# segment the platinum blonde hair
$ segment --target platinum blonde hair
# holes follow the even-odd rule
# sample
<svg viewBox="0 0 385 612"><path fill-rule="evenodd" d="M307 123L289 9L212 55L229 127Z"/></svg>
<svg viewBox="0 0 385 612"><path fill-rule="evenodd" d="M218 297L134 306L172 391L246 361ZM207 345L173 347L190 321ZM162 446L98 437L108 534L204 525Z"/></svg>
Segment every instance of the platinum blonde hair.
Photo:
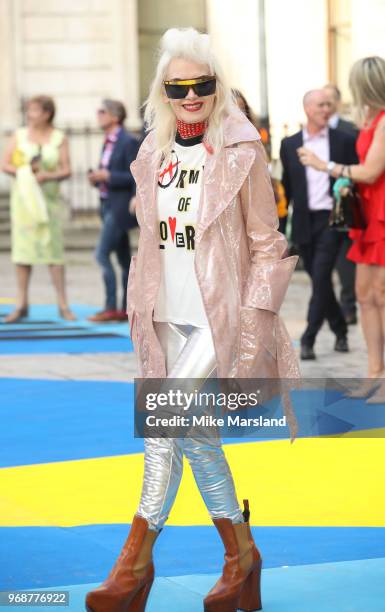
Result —
<svg viewBox="0 0 385 612"><path fill-rule="evenodd" d="M361 126L365 123L367 107L375 111L380 111L385 109L385 61L380 57L375 56L359 59L352 67L349 77L349 83L357 113L357 121Z"/></svg>
<svg viewBox="0 0 385 612"><path fill-rule="evenodd" d="M172 28L167 30L161 39L158 51L158 61L154 79L151 84L148 97L144 104L145 108L144 117L146 131L155 130L157 149L163 153L166 157L170 154L176 131L176 118L170 104L163 101L164 87L163 83L165 79L168 67L172 59L181 58L209 66L209 74L217 76L216 92L213 109L208 119L208 124L206 136L207 140L216 151L223 145L223 117L229 113L234 103L231 92L221 68L211 49L209 36L190 27L188 28Z"/></svg>

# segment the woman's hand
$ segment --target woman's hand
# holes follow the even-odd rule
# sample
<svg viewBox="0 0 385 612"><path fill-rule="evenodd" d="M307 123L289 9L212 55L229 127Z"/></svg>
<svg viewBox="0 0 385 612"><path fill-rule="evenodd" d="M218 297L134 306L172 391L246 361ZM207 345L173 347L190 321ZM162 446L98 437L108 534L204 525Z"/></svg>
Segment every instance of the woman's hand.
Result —
<svg viewBox="0 0 385 612"><path fill-rule="evenodd" d="M41 166L40 165L40 161L38 160L32 160L30 164L31 169L33 173L33 174L37 175L40 171Z"/></svg>
<svg viewBox="0 0 385 612"><path fill-rule="evenodd" d="M88 177L90 182L94 185L100 182L108 182L110 178L110 172L106 169L99 169L89 172Z"/></svg>
<svg viewBox="0 0 385 612"><path fill-rule="evenodd" d="M339 202L341 196L345 196L348 195L350 189L352 184L351 180L347 178L339 177L335 182L333 187L333 191L334 195Z"/></svg>
<svg viewBox="0 0 385 612"><path fill-rule="evenodd" d="M309 166L319 171L326 171L327 168L326 163L316 156L313 152L308 149L304 147L298 147L297 152L300 162L305 166Z"/></svg>
<svg viewBox="0 0 385 612"><path fill-rule="evenodd" d="M35 173L35 177L38 182L38 183L42 183L46 182L50 180L54 180L52 176L49 172L41 171L39 171Z"/></svg>

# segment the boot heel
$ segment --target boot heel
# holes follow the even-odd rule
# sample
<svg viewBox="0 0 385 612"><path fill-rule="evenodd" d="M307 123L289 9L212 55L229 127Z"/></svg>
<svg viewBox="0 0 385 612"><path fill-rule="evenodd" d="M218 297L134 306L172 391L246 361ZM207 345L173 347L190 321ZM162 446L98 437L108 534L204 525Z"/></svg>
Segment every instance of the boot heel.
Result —
<svg viewBox="0 0 385 612"><path fill-rule="evenodd" d="M226 600L226 602L221 601L214 603L208 604L204 604L204 612L237 612L238 608L236 600Z"/></svg>
<svg viewBox="0 0 385 612"><path fill-rule="evenodd" d="M150 580L152 581L146 583L136 594L128 606L127 611L132 612L144 612L149 594L154 580Z"/></svg>
<svg viewBox="0 0 385 612"><path fill-rule="evenodd" d="M261 575L262 561L260 558L255 568L249 575L245 582L240 598L238 608L245 612L254 612L262 609L261 594Z"/></svg>

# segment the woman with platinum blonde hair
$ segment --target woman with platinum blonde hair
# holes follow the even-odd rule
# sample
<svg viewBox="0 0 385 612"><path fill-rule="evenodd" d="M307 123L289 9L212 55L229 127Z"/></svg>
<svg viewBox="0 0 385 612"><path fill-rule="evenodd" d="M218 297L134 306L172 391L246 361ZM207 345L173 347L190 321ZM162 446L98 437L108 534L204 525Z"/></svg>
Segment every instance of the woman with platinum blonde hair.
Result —
<svg viewBox="0 0 385 612"><path fill-rule="evenodd" d="M141 379L180 379L184 391L197 389L189 386L213 377L222 379L276 377L295 377L299 375L297 359L283 323L277 315L298 257L287 257L286 237L279 233L275 200L258 132L234 103L217 61L212 53L208 36L189 28L168 30L162 38L158 66L146 105L145 117L149 131L131 168L137 187L137 216L140 229L138 252L131 264L128 286L128 316ZM143 612L154 578L152 547L171 510L181 481L184 455L188 459L201 495L225 547L225 563L222 575L204 600L205 612L235 612L239 608L248 611L261 609L260 580L262 559L253 539L249 523L249 502L245 499L243 513L238 503L233 478L219 439L206 431L180 438L158 437L145 437L144 478L140 503L121 553L106 581L87 595L87 610L95 612ZM296 420L289 406L284 406L293 440L296 432Z"/></svg>
<svg viewBox="0 0 385 612"><path fill-rule="evenodd" d="M172 28L165 33L162 39L161 51L155 75L145 107L144 120L148 130L154 130L156 137L157 148L167 156L171 151L175 138L177 116L174 111L171 104L165 104L163 83L171 60L182 53L197 64L208 68L206 77L216 75L215 97L211 111L207 119L208 123L205 135L207 140L214 149L219 149L223 143L223 126L222 121L224 116L229 113L233 102L230 88L227 84L223 72L211 50L209 36L205 34L198 34L192 27L184 30Z"/></svg>
<svg viewBox="0 0 385 612"><path fill-rule="evenodd" d="M361 322L368 352L368 368L367 377L375 380L363 384L358 390L350 394L355 397L365 397L380 384L384 387L385 367L384 359L385 339L385 60L375 56L358 60L352 67L349 82L361 129L356 145L359 164L345 166L331 161L328 165L306 149L300 149L300 158L303 164L325 172L338 179L333 189L341 189L353 182L357 182L361 198L366 225L365 229L353 229L348 233L354 242L347 254L348 258L356 263L356 289L357 299L360 306ZM373 395L367 400L368 404L385 402L385 387L378 394Z"/></svg>

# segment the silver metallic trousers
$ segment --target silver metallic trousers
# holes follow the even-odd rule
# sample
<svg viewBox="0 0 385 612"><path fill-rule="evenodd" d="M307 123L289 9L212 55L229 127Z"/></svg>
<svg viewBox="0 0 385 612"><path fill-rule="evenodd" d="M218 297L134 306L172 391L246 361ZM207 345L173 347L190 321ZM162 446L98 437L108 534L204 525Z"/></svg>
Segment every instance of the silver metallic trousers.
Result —
<svg viewBox="0 0 385 612"><path fill-rule="evenodd" d="M183 453L187 457L201 495L212 518L229 518L234 523L243 522L243 516L237 500L233 479L219 439L202 436L202 438L145 438L144 469L144 477L141 498L137 514L147 519L151 530L160 530L168 518L180 484L183 468ZM216 365L215 353L210 329L164 322L154 322L154 327L166 358L167 378L206 379L215 373Z"/></svg>

